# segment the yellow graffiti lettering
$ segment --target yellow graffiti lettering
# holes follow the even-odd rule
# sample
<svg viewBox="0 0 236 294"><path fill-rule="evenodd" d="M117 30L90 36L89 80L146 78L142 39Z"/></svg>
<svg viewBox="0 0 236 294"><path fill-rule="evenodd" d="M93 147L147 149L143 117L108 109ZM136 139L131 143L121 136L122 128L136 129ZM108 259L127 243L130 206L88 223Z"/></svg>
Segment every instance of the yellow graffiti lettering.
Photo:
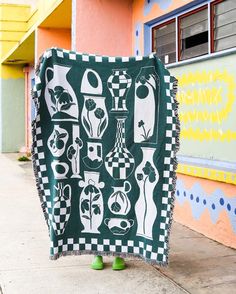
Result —
<svg viewBox="0 0 236 294"><path fill-rule="evenodd" d="M179 117L182 125L182 130L181 137L190 140L206 141L210 140L227 141L236 140L236 132L229 130L223 131L219 128L223 121L228 119L229 116L232 111L235 100L235 91L236 87L233 75L228 73L227 70L220 71L219 69L211 72L203 71L197 71L193 73L188 73L184 74L178 78L179 84L179 91L177 95L177 98L180 103ZM206 129L201 129L198 127L193 128L188 125L197 122L216 124L216 128Z"/></svg>
<svg viewBox="0 0 236 294"><path fill-rule="evenodd" d="M177 92L177 97L178 101L182 104L191 105L195 105L208 104L206 105L216 104L216 105L222 102L222 86L218 88L199 89L189 90L185 91L180 89L178 93Z"/></svg>
<svg viewBox="0 0 236 294"><path fill-rule="evenodd" d="M185 139L197 141L208 141L212 140L217 141L223 141L221 142L227 141L229 142L233 140L236 140L236 132L229 130L223 132L222 129L214 130L216 129L208 129L200 130L200 128L185 128L183 127L181 131L180 136L181 139Z"/></svg>

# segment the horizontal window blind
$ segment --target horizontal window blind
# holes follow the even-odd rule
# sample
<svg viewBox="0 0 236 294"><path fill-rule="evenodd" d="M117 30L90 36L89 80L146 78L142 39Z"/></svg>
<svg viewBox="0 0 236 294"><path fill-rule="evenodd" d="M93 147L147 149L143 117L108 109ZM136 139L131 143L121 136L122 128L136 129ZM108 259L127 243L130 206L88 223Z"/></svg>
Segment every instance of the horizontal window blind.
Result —
<svg viewBox="0 0 236 294"><path fill-rule="evenodd" d="M152 28L152 50L157 52L157 54L163 63L168 64L208 54L229 49L236 47L236 0L211 0L209 5L205 3L200 7L184 13L166 22ZM178 52L176 52L176 48L178 48ZM209 29L209 23L211 24Z"/></svg>
<svg viewBox="0 0 236 294"><path fill-rule="evenodd" d="M187 59L206 54L208 53L208 13L207 8L204 9L197 12L194 12L189 15L181 17L179 22L180 30L180 60L184 60Z"/></svg>
<svg viewBox="0 0 236 294"><path fill-rule="evenodd" d="M208 44L206 43L192 47L188 49L185 49L182 53L182 60L188 59L191 58L198 56L203 55L208 53Z"/></svg>
<svg viewBox="0 0 236 294"><path fill-rule="evenodd" d="M214 51L219 51L231 48L236 46L236 1L234 0L227 0L217 4L217 2L214 6L214 24L213 22L214 28Z"/></svg>
<svg viewBox="0 0 236 294"><path fill-rule="evenodd" d="M181 21L180 28L183 29L187 27L189 27L197 23L200 23L208 19L207 9L205 9L198 12L193 13L188 16L181 18Z"/></svg>
<svg viewBox="0 0 236 294"><path fill-rule="evenodd" d="M229 11L236 8L236 1L234 0L226 0L224 1L219 3L215 5L215 14L218 15ZM214 5L214 2L213 3Z"/></svg>
<svg viewBox="0 0 236 294"><path fill-rule="evenodd" d="M160 58L162 62L166 64L175 62L176 60L176 34L175 21L172 22L167 24L163 26L161 26L154 28L154 49L157 53L158 57Z"/></svg>

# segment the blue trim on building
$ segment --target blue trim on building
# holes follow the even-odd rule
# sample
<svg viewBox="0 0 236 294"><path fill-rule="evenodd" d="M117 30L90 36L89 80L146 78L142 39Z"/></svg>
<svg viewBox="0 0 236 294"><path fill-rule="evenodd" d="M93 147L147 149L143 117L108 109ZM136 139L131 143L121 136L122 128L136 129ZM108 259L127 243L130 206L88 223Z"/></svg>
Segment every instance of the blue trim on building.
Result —
<svg viewBox="0 0 236 294"><path fill-rule="evenodd" d="M144 55L149 55L151 53L152 49L151 38L150 40L151 33L151 29L149 25L145 24L144 25Z"/></svg>
<svg viewBox="0 0 236 294"><path fill-rule="evenodd" d="M210 0L195 0L172 11L168 13L154 19L146 23L147 25L151 26L156 23L172 17L175 17L176 15L186 11L187 10L194 8L196 6L203 4L207 4L207 3L212 1Z"/></svg>
<svg viewBox="0 0 236 294"><path fill-rule="evenodd" d="M157 23L162 22L173 17L173 18L177 15L183 12L186 12L186 10L193 9L197 6L206 4L213 1L211 0L195 0L172 11L168 13L154 19L144 24L144 55L148 55L150 54L152 49L151 38L150 39L151 33L151 26L152 26Z"/></svg>
<svg viewBox="0 0 236 294"><path fill-rule="evenodd" d="M236 163L234 162L229 162L214 160L205 159L201 158L186 156L177 155L179 164L183 164L194 165L200 167L209 168L213 169L236 173Z"/></svg>

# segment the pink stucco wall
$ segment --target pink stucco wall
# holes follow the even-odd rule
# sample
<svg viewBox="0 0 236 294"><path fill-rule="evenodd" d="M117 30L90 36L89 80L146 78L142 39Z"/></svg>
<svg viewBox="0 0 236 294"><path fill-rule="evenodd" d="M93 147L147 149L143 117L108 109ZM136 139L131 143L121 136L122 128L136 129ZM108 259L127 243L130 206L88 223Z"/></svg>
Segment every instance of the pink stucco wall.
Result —
<svg viewBox="0 0 236 294"><path fill-rule="evenodd" d="M79 51L104 55L115 55L126 56L131 54L132 50L132 37L131 33L132 29L132 0L89 0L83 1L77 0L76 11L76 50Z"/></svg>
<svg viewBox="0 0 236 294"><path fill-rule="evenodd" d="M43 53L46 49L53 47L57 47L66 49L70 50L71 48L71 30L69 29L55 28L39 28L38 27L36 36L37 40L36 45L37 43L36 49L36 53L37 57L35 58L39 58Z"/></svg>

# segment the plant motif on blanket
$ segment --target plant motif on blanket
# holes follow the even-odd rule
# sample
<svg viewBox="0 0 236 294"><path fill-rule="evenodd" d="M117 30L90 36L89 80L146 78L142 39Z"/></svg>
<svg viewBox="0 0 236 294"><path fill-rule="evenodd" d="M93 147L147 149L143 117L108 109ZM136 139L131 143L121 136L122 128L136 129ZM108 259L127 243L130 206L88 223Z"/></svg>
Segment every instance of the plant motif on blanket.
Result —
<svg viewBox="0 0 236 294"><path fill-rule="evenodd" d="M49 92L51 97L51 100L53 104L51 107L55 112L59 112L61 111L70 109L71 106L74 105L72 96L69 94L67 90L60 86L57 86L53 89L48 89Z"/></svg>
<svg viewBox="0 0 236 294"><path fill-rule="evenodd" d="M152 229L157 215L157 209L155 203L153 199L153 192L156 185L159 179L159 174L154 164L153 159L153 155L155 151L155 148L145 147L141 147L143 154L143 160L137 168L135 172L135 175L140 191L139 197L136 203L135 208L136 217L138 225L137 228L137 235L145 237L149 239L153 239Z"/></svg>
<svg viewBox="0 0 236 294"><path fill-rule="evenodd" d="M103 197L100 189L104 188L104 182L99 182L99 176L100 176L99 172L94 172L84 171L84 181L79 181L79 186L83 188L80 197L79 205L80 211L80 216L81 222L84 228L81 233L95 233L100 234L99 228L102 222L104 212Z"/></svg>
<svg viewBox="0 0 236 294"><path fill-rule="evenodd" d="M62 156L65 150L66 145L69 137L68 133L65 129L58 126L59 125L54 125L54 128L52 133L49 137L47 143L47 145L49 149L54 157L58 157Z"/></svg>
<svg viewBox="0 0 236 294"><path fill-rule="evenodd" d="M123 185L118 187L111 187L113 188L113 192L110 196L108 200L108 206L110 210L113 214L120 215L127 215L130 210L131 206L130 201L127 194L130 192L131 188L131 186L129 182L127 181L125 181Z"/></svg>
<svg viewBox="0 0 236 294"><path fill-rule="evenodd" d="M159 97L155 97L159 94L159 78L155 70L154 66L149 66L145 67L142 67L135 81L135 91L134 126L134 143L157 143L157 125L159 113Z"/></svg>
<svg viewBox="0 0 236 294"><path fill-rule="evenodd" d="M110 196L108 200L108 208L110 209L111 213L119 217L115 217L107 218L104 221L105 225L108 227L112 234L117 235L124 235L128 233L130 229L134 224L134 220L132 219L126 219L124 216L128 214L131 208L131 204L127 194L131 191L131 186L129 182L125 180L122 186L112 187L114 191L113 192Z"/></svg>
<svg viewBox="0 0 236 294"><path fill-rule="evenodd" d="M72 172L74 174L72 174L71 178L81 178L80 173L80 150L83 146L83 142L80 138L79 127L79 125L73 125L72 130L72 144L68 147L67 152L67 157L70 162L71 162Z"/></svg>
<svg viewBox="0 0 236 294"><path fill-rule="evenodd" d="M82 112L82 123L86 132L89 137L90 138L101 139L108 125L108 116L105 105L105 97L99 96L88 96L84 95L85 103L84 101L84 106Z"/></svg>
<svg viewBox="0 0 236 294"><path fill-rule="evenodd" d="M103 88L101 79L98 73L94 70L90 69L86 69L83 75L81 85L81 91L84 95L84 103L82 111L82 123L87 135L91 138L101 139L108 125L108 116L106 108L105 101L106 97L103 97L102 94Z"/></svg>
<svg viewBox="0 0 236 294"><path fill-rule="evenodd" d="M46 83L45 92L45 98L48 110L53 121L77 121L79 113L78 110L78 101L73 89L67 79L67 75L71 67L67 67L53 64L55 65L52 67L48 67L45 71L45 79Z"/></svg>

